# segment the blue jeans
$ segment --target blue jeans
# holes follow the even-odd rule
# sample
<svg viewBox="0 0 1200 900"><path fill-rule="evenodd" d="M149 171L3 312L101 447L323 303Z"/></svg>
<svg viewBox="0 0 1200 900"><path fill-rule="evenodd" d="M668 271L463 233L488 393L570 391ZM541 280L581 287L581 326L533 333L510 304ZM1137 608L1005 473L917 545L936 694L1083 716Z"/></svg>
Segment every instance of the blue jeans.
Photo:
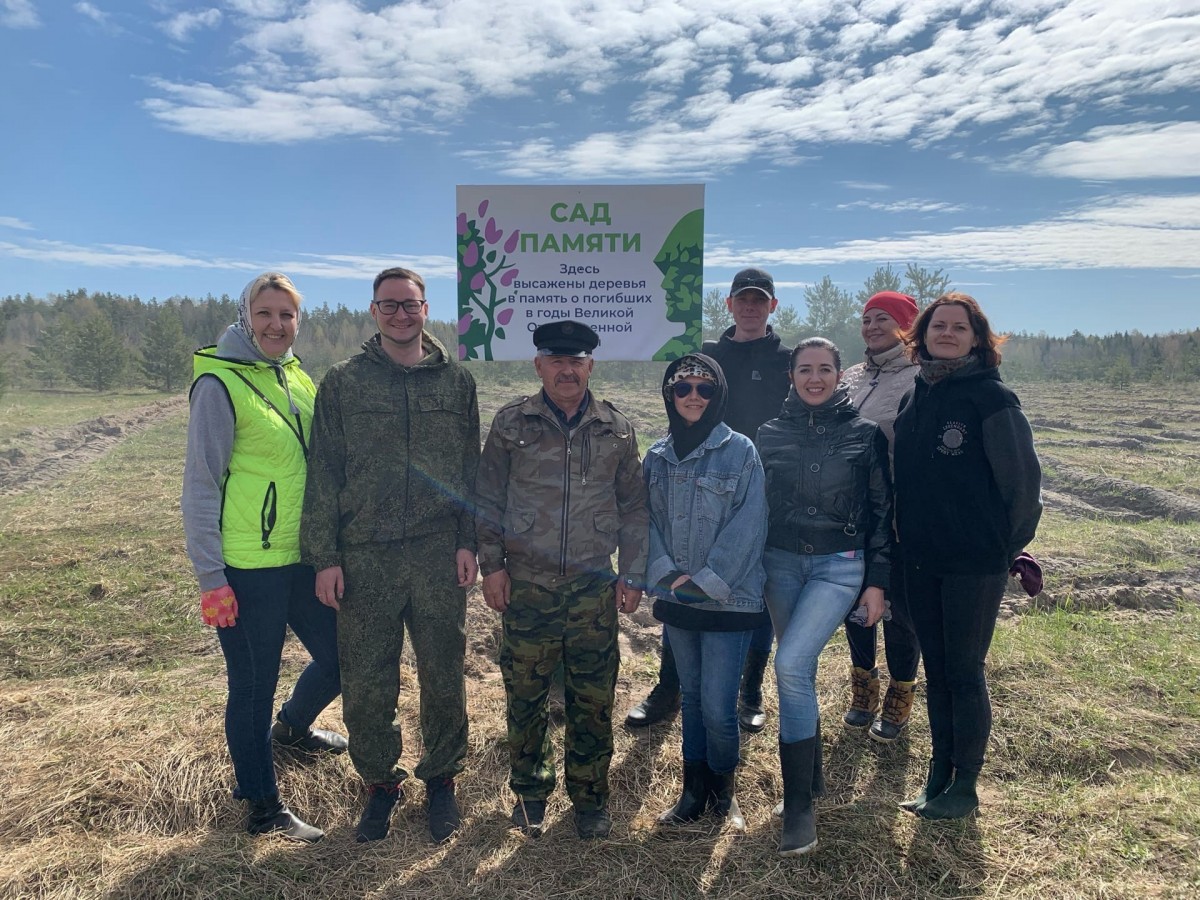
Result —
<svg viewBox="0 0 1200 900"><path fill-rule="evenodd" d="M738 697L742 672L753 631L714 632L696 631L665 625L664 632L668 634L680 681L682 697L683 758L685 762L706 761L713 773L724 774L735 771L740 759Z"/></svg>
<svg viewBox="0 0 1200 900"><path fill-rule="evenodd" d="M853 558L839 554L819 555L797 554L768 546L763 557L767 576L765 598L777 637L775 668L780 700L780 741L791 744L815 736L819 715L815 685L819 655L860 595L866 566L860 550Z"/></svg>
<svg viewBox="0 0 1200 900"><path fill-rule="evenodd" d="M340 692L335 611L319 603L314 594L314 571L308 566L292 565L255 570L226 567L225 574L238 602L238 616L235 625L216 629L227 667L228 693L224 728L237 782L236 796L253 801L264 800L277 794L270 738L274 700L286 630L290 626L314 660L303 670L281 715L293 727L305 731L319 714Z"/></svg>

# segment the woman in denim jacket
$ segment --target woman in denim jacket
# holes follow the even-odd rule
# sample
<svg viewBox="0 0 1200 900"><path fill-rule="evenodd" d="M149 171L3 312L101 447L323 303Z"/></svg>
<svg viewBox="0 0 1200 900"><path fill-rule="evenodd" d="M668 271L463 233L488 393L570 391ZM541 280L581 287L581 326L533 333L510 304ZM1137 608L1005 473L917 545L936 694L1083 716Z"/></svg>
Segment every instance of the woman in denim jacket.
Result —
<svg viewBox="0 0 1200 900"><path fill-rule="evenodd" d="M643 466L649 495L650 533L647 581L655 598L653 613L667 630L681 681L684 776L681 799L658 819L663 825L693 822L710 810L739 829L746 827L735 798L735 773L740 760L738 698L741 675L752 632L767 619L763 601L765 577L762 560L767 528L767 511L763 469L752 441L723 423L728 388L719 364L708 356L693 353L669 364L662 382L670 433L648 449Z"/></svg>
<svg viewBox="0 0 1200 900"><path fill-rule="evenodd" d="M766 473L770 528L763 562L767 575L766 600L778 640L775 668L780 700L780 754L784 791L783 827L779 851L782 856L804 854L818 845L812 799L822 790L819 719L815 683L820 652L857 601L863 609L861 625L871 626L881 617L890 573L889 539L892 517L887 441L878 425L860 416L840 382L841 358L836 346L822 337L801 341L792 352L791 377L795 391L785 402L782 415L760 427L756 441Z"/></svg>

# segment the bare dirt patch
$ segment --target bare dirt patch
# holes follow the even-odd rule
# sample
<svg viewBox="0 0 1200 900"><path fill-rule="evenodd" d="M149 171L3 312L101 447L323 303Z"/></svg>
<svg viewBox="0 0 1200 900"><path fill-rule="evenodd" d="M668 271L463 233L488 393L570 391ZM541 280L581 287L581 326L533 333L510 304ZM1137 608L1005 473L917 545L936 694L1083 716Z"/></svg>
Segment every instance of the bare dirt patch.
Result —
<svg viewBox="0 0 1200 900"><path fill-rule="evenodd" d="M1070 466L1044 453L1042 459L1050 466L1050 471L1043 471L1043 483L1053 491L1069 495L1084 504L1100 510L1134 514L1143 517L1158 517L1181 523L1200 522L1200 502L1181 494L1132 481L1089 472Z"/></svg>
<svg viewBox="0 0 1200 900"><path fill-rule="evenodd" d="M11 447L0 449L0 495L22 493L50 484L74 469L94 461L131 436L139 433L180 411L186 404L186 396L154 403L117 415L103 416L76 423L61 429L32 427L17 434Z"/></svg>

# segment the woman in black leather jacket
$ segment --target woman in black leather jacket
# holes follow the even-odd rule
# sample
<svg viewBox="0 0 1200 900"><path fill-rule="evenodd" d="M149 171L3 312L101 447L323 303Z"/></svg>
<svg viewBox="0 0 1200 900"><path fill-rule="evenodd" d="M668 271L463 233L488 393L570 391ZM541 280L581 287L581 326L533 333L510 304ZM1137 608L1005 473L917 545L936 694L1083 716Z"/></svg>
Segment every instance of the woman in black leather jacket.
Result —
<svg viewBox="0 0 1200 900"><path fill-rule="evenodd" d="M792 353L791 378L795 392L785 401L783 414L760 427L756 442L766 472L769 519L764 565L767 575L766 600L778 639L775 668L780 697L780 753L784 787L784 819L780 855L798 855L813 850L817 842L812 797L821 788L819 719L815 683L819 654L857 600L864 609L864 623L872 625L881 617L890 570L889 541L892 513L886 437L874 423L862 418L839 383L841 358L837 347L823 337L803 340Z"/></svg>

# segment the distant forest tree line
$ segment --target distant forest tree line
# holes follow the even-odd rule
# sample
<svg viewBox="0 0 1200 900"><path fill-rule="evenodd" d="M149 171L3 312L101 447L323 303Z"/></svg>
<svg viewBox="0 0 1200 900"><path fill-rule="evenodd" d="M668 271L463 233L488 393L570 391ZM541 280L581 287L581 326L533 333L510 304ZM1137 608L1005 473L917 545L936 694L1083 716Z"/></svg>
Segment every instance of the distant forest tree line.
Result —
<svg viewBox="0 0 1200 900"><path fill-rule="evenodd" d="M74 384L97 392L141 385L164 391L183 390L191 381L191 354L196 348L214 343L224 328L236 319L236 302L228 296L144 301L137 297L80 290L60 294L0 298L0 393L9 385L49 389ZM1003 368L1008 379L1018 381L1097 380L1120 386L1137 381L1179 381L1200 378L1200 328L1151 336L1135 331L1099 336L1075 332L1066 338L1016 332L1003 348ZM858 360L862 347L858 321L864 301L879 290L900 290L914 297L922 307L953 286L947 273L909 265L902 274L887 266L877 268L856 293L837 286L828 276L804 289L804 313L796 306L781 304L770 321L786 345L813 334L828 337L842 348L847 366ZM340 304L336 307L305 305L296 351L312 376L318 379L331 364L355 353L376 328L367 310L352 311ZM597 375L607 383L656 385L661 375L661 363L606 362ZM733 324L722 290L713 289L703 297L704 337L712 340ZM533 377L528 363L472 363L467 364L501 383ZM453 352L457 341L455 323L431 320L426 327Z"/></svg>

